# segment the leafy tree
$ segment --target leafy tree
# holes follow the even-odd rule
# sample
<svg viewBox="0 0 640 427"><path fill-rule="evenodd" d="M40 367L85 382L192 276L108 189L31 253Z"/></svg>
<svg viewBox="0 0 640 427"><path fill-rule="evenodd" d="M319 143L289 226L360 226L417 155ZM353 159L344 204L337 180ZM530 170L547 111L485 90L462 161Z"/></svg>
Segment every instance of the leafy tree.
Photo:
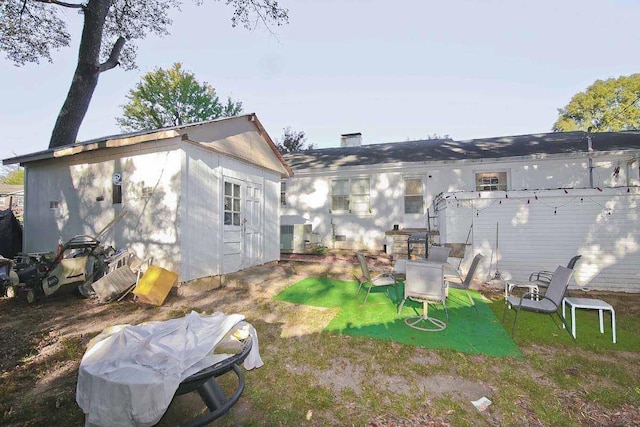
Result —
<svg viewBox="0 0 640 427"><path fill-rule="evenodd" d="M71 35L67 32L65 19L76 15L67 12L76 9L83 18L83 26L76 69L65 101L59 114L50 139L49 148L73 144L88 107L101 73L120 65L127 70L135 68L136 42L150 33L162 36L168 34L168 28L172 23L168 11L180 8L181 0L22 0L1 0L0 5L0 49L6 52L7 58L19 66L29 62L38 63L42 58L52 62L52 51L68 46ZM225 4L233 6L232 27L240 24L249 30L260 21L266 25L273 23L280 25L288 21L288 10L279 7L277 0L225 0ZM203 0L194 0L200 4Z"/></svg>
<svg viewBox="0 0 640 427"><path fill-rule="evenodd" d="M6 174L0 180L1 183L7 185L24 185L24 169L20 167L11 168L7 167L6 170Z"/></svg>
<svg viewBox="0 0 640 427"><path fill-rule="evenodd" d="M182 63L175 63L171 69L166 70L158 68L142 77L142 81L127 94L128 104L123 106L123 117L115 119L123 131L130 131L161 128L215 119L221 117L229 117L237 115L242 112L242 103L233 101L229 98L225 105L221 103L213 87L205 83L199 83L193 74L182 69Z"/></svg>
<svg viewBox="0 0 640 427"><path fill-rule="evenodd" d="M583 92L576 94L564 108L558 109L559 116L553 127L553 132L582 130L586 131L591 127L596 131L619 131L640 129L640 73L628 76L622 76L616 79L612 78L605 80L597 80Z"/></svg>
<svg viewBox="0 0 640 427"><path fill-rule="evenodd" d="M306 142L306 137L304 131L297 132L292 130L289 126L284 129L284 134L281 140L277 141L276 145L279 151L283 154L292 152L297 151L314 149L315 145L310 143L305 146Z"/></svg>

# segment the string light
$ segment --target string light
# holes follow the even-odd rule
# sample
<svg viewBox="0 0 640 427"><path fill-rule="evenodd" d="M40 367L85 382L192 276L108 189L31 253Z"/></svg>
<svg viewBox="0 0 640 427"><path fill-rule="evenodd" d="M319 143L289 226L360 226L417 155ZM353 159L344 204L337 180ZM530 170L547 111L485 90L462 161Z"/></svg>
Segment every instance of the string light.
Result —
<svg viewBox="0 0 640 427"><path fill-rule="evenodd" d="M579 199L581 204L587 202L600 206L603 209L601 215L612 215L612 209L605 205L599 202L597 197L593 198L588 196L582 196L566 197L566 202L555 205L546 202L546 191L541 198L538 194L533 190L534 200L551 209L553 209L554 215L559 215L557 210L574 203ZM479 217L480 212L493 207L496 203L502 205L502 199L510 199L507 192L504 193L504 198L498 197L494 198L490 197L486 200L487 204L483 208L478 208L473 201L473 195L466 193L469 195L462 199L457 199L457 192L451 192L445 199L453 196L456 201L456 206L460 208L469 208ZM563 190L564 194L568 195L573 188L557 188L557 190ZM532 205L530 194L526 199L526 205ZM516 196L516 201L524 202L525 197L520 197ZM631 193L631 189L628 185L625 193ZM482 199L482 193L477 191L477 197ZM603 188L599 187L592 188L602 192ZM557 197L550 193L550 199ZM454 201L450 199L445 203L449 205L448 201ZM623 190L619 195L624 194Z"/></svg>

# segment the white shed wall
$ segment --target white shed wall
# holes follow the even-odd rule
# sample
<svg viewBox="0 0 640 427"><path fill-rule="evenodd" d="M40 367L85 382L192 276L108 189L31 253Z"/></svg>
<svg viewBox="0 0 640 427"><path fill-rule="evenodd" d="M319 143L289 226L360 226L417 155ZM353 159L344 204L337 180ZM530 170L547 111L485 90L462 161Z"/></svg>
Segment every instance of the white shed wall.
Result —
<svg viewBox="0 0 640 427"><path fill-rule="evenodd" d="M183 169L181 213L183 238L181 266L182 275L180 280L187 281L201 277L220 275L221 271L221 213L220 209L221 185L220 155L216 153L193 144L183 143Z"/></svg>
<svg viewBox="0 0 640 427"><path fill-rule="evenodd" d="M172 259L172 253L179 244L178 218L176 210L180 192L179 156L174 140L152 145L145 144L98 152L78 155L68 158L27 165L27 185L28 193L25 221L25 251L33 252L54 250L60 240L65 241L78 234L95 235L125 208L128 213L101 238L102 242L117 248L130 247L141 259L152 255L159 263L173 269L180 267L166 261ZM112 179L115 172L122 173L122 204L112 204ZM154 190L149 197L143 197L143 187L150 187ZM50 204L53 200L59 203L59 209L51 209Z"/></svg>

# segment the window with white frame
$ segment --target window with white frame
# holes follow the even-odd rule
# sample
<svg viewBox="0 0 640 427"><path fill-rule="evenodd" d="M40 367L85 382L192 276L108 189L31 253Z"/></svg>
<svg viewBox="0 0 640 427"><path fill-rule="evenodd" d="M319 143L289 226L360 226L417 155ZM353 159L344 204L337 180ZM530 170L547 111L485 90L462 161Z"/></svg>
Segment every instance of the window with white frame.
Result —
<svg viewBox="0 0 640 427"><path fill-rule="evenodd" d="M359 214L370 212L370 177L356 177L358 178L340 179L333 179L331 182L331 212L347 212Z"/></svg>
<svg viewBox="0 0 640 427"><path fill-rule="evenodd" d="M143 185L141 194L142 198L143 198L147 199L151 197L153 193L153 187L151 186L144 186L144 182Z"/></svg>
<svg viewBox="0 0 640 427"><path fill-rule="evenodd" d="M506 171L499 172L475 172L476 191L507 191L508 187L508 183L507 181L508 175Z"/></svg>
<svg viewBox="0 0 640 427"><path fill-rule="evenodd" d="M419 177L404 177L404 208L405 214L424 214L424 201L422 179Z"/></svg>
<svg viewBox="0 0 640 427"><path fill-rule="evenodd" d="M225 181L224 184L224 225L240 226L241 196L240 185Z"/></svg>
<svg viewBox="0 0 640 427"><path fill-rule="evenodd" d="M284 206L287 204L286 201L286 182L282 181L281 184L281 188L280 203L283 207Z"/></svg>

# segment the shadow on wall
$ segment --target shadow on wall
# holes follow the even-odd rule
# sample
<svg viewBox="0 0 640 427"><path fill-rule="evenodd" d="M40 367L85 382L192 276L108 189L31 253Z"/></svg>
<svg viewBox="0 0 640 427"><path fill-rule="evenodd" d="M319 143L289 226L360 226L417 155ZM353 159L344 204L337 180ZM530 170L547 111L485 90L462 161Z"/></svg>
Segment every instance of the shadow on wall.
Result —
<svg viewBox="0 0 640 427"><path fill-rule="evenodd" d="M148 187L139 182L131 182L126 179L135 175L136 169L132 161L125 161L122 165L118 159L85 165L77 165L61 168L54 174L44 171L35 179L42 179L46 176L56 175L55 182L50 182L46 185L34 187L56 188L58 192L33 194L34 199L39 203L49 203L49 199L60 201L58 210L50 209L35 223L29 223L36 231L37 248L31 241L27 243L28 251L47 251L55 249L59 239L65 241L78 234L96 235L126 207L127 214L101 237L101 241L118 249L127 248L133 251L139 258L143 259L151 256L158 261L166 260L166 268L171 269L180 268L179 263L172 264L173 260L179 260L179 236L177 208L179 201L180 190L179 185L180 179L179 175L161 179L165 172L161 164L157 171L158 179ZM122 189L122 203L114 203L113 195L114 187L112 179L115 170L122 171L123 178ZM172 182L171 186L166 188L162 182Z"/></svg>

